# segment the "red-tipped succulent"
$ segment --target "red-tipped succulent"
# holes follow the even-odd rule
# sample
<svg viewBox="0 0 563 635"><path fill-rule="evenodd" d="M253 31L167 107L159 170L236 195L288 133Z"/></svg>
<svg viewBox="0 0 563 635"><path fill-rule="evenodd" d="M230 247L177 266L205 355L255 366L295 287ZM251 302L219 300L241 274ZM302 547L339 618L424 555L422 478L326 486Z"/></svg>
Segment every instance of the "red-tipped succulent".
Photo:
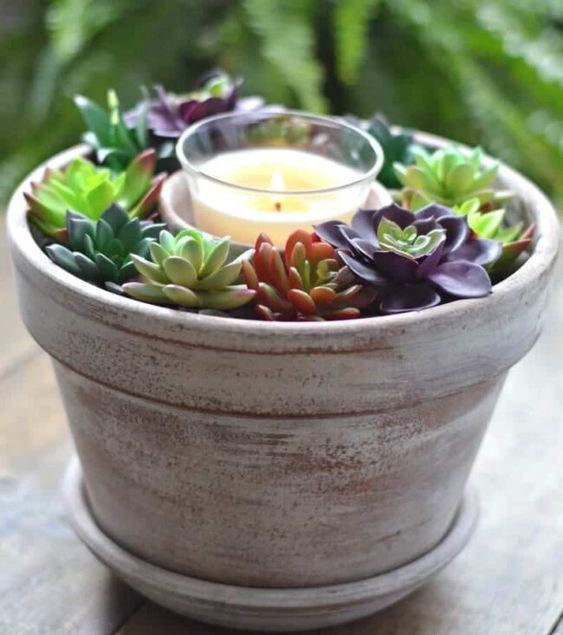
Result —
<svg viewBox="0 0 563 635"><path fill-rule="evenodd" d="M311 321L348 319L360 317L361 309L368 307L375 299L376 291L359 283L352 273L339 259L335 249L315 235L299 228L289 236L282 255L265 233L258 237L252 262L244 260L242 271L248 287L256 292L255 299L257 316L265 320L302 320Z"/></svg>

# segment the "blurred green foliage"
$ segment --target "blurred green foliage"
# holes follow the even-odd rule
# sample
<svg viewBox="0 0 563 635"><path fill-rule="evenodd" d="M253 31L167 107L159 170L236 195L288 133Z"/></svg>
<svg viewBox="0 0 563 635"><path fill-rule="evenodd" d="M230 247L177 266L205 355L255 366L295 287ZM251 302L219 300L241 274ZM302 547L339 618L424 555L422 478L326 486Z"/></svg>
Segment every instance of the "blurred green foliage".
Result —
<svg viewBox="0 0 563 635"><path fill-rule="evenodd" d="M3 152L0 162L0 197L5 198L18 179L43 158L76 141L83 127L70 97L78 92L103 102L108 87L116 87L123 104L132 104L140 97L138 86L161 82L169 89L186 90L202 72L216 65L245 78L244 93L262 93L267 100L305 109L368 116L382 110L393 122L442 134L482 147L529 174L559 200L563 201L563 1L552 0L294 0L13 0L0 28L0 51L3 62L0 74L0 142Z"/></svg>

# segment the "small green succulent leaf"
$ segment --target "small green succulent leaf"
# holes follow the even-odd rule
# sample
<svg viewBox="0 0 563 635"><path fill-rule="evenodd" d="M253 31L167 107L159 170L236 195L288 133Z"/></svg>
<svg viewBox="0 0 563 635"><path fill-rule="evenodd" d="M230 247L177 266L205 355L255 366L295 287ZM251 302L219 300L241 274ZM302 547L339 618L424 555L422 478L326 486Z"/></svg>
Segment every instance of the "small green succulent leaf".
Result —
<svg viewBox="0 0 563 635"><path fill-rule="evenodd" d="M457 192L464 193L471 189L473 183L474 171L472 167L467 164L459 163L453 167L445 176L445 184L447 189L455 194Z"/></svg>
<svg viewBox="0 0 563 635"><path fill-rule="evenodd" d="M45 249L50 258L57 264L73 275L81 277L82 271L76 261L72 252L64 246L57 244L47 245Z"/></svg>
<svg viewBox="0 0 563 635"><path fill-rule="evenodd" d="M131 259L123 264L119 270L118 275L118 280L120 284L130 279L136 275L137 271Z"/></svg>
<svg viewBox="0 0 563 635"><path fill-rule="evenodd" d="M124 174L123 182L118 195L128 208L132 207L140 200L143 195L149 188L156 164L156 156L153 150L148 150L136 156L127 168Z"/></svg>
<svg viewBox="0 0 563 635"><path fill-rule="evenodd" d="M498 230L495 235L495 239L504 244L508 244L512 242L517 240L520 236L522 232L523 226L523 222L519 222L513 226L507 227L503 227Z"/></svg>
<svg viewBox="0 0 563 635"><path fill-rule="evenodd" d="M135 254L131 254L131 258L138 272L148 280L146 281L151 281L162 284L167 284L169 280L163 270L158 265L138 256Z"/></svg>
<svg viewBox="0 0 563 635"><path fill-rule="evenodd" d="M192 264L196 272L200 273L203 264L204 254L204 250L202 240L194 238L190 236L184 236L179 242L178 249L178 253L180 257L185 259Z"/></svg>
<svg viewBox="0 0 563 635"><path fill-rule="evenodd" d="M200 272L202 278L206 277L218 269L223 266L228 256L230 245L230 237L225 237L211 245L212 247L205 256L205 260Z"/></svg>
<svg viewBox="0 0 563 635"><path fill-rule="evenodd" d="M197 280L197 272L196 270L189 260L183 258L178 256L170 256L162 261L162 267L168 279L176 285L182 285L190 288Z"/></svg>
<svg viewBox="0 0 563 635"><path fill-rule="evenodd" d="M102 253L97 252L95 256L95 262L104 281L119 282L119 271L117 267L114 262Z"/></svg>
<svg viewBox="0 0 563 635"><path fill-rule="evenodd" d="M135 245L139 243L142 238L142 234L139 220L135 218L128 221L120 227L117 232L116 237L122 244L126 251L132 251Z"/></svg>
<svg viewBox="0 0 563 635"><path fill-rule="evenodd" d="M86 236L90 237L90 244L97 233L95 225L92 221L81 215L71 212L67 212L67 225L68 245L71 251L78 251L82 250Z"/></svg>
<svg viewBox="0 0 563 635"><path fill-rule="evenodd" d="M233 285L222 290L208 291L198 291L198 297L200 302L200 306L207 309L230 310L242 307L253 299L255 291L249 289L244 285Z"/></svg>
<svg viewBox="0 0 563 635"><path fill-rule="evenodd" d="M199 308L201 304L199 297L191 290L183 286L173 284L169 284L163 288L163 292L169 301L175 304L189 308Z"/></svg>
<svg viewBox="0 0 563 635"><path fill-rule="evenodd" d="M159 239L159 243L162 248L170 255L174 255L175 251L176 243L174 236L167 230L160 231Z"/></svg>
<svg viewBox="0 0 563 635"><path fill-rule="evenodd" d="M149 246L149 250L151 258L155 264L161 265L165 259L169 257L169 252L166 251L159 243L155 242L151 242Z"/></svg>
<svg viewBox="0 0 563 635"><path fill-rule="evenodd" d="M468 216L468 222L469 226L479 237L491 239L497 239L496 237L497 233L501 227L505 216L505 210L503 209L496 210L484 213L478 212L471 212Z"/></svg>
<svg viewBox="0 0 563 635"><path fill-rule="evenodd" d="M87 256L79 252L72 252L76 263L81 270L80 277L92 282L99 282L102 278L101 274L96 264Z"/></svg>
<svg viewBox="0 0 563 635"><path fill-rule="evenodd" d="M109 137L108 132L110 121L109 117L105 110L88 98L81 95L75 95L74 100L75 104L79 111L87 127L98 143L105 144L109 142Z"/></svg>
<svg viewBox="0 0 563 635"><path fill-rule="evenodd" d="M199 290L208 290L219 289L231 285L236 281L240 274L241 266L241 262L234 261L222 267L208 276L198 281L195 287Z"/></svg>
<svg viewBox="0 0 563 635"><path fill-rule="evenodd" d="M102 218L96 223L96 230L95 241L98 248L103 251L114 237L114 234L112 228L109 223Z"/></svg>
<svg viewBox="0 0 563 635"><path fill-rule="evenodd" d="M164 285L155 284L153 283L128 282L122 285L122 287L125 294L135 299L151 303L164 304L173 304L164 293Z"/></svg>
<svg viewBox="0 0 563 635"><path fill-rule="evenodd" d="M458 215L463 216L467 216L473 213L479 212L481 204L478 197L474 197L465 201L460 204L453 207L453 211L455 211Z"/></svg>
<svg viewBox="0 0 563 635"><path fill-rule="evenodd" d="M150 238L156 240L158 239L160 232L166 228L166 223L156 223L149 221L141 221L140 223L141 233L143 238Z"/></svg>

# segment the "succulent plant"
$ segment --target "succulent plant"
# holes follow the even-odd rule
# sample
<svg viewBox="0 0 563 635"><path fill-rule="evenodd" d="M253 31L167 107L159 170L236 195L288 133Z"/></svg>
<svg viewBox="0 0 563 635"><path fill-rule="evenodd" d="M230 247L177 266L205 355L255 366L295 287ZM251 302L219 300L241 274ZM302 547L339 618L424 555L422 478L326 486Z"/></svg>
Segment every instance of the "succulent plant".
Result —
<svg viewBox="0 0 563 635"><path fill-rule="evenodd" d="M98 220L111 203L116 203L126 209L131 218L142 218L150 212L157 201L165 174L160 174L153 178L155 163L155 151L147 150L136 156L125 171L116 175L107 168L98 167L85 158L77 158L72 161L62 170L46 170L42 181L31 185L32 192L24 194L30 208L30 220L45 234L64 242L66 235L66 223L67 211L77 212L93 220Z"/></svg>
<svg viewBox="0 0 563 635"><path fill-rule="evenodd" d="M481 209L485 206L494 209L513 196L511 192L495 190L493 186L498 170L498 163L494 163L487 167L483 167L483 153L479 147L468 153L456 146L452 145L435 151L431 154L421 147L413 149L415 165L404 165L398 162L394 166L396 175L403 187L402 193L403 205L413 212L431 203L436 203L450 207L463 204L470 199L478 198Z"/></svg>
<svg viewBox="0 0 563 635"><path fill-rule="evenodd" d="M222 70L214 70L201 78L195 91L182 95L166 92L164 88L158 84L155 88L156 98L149 102L146 117L148 128L158 137L176 139L190 125L203 118L228 111L253 109L262 105L262 100L258 98L239 99L239 91L242 81L233 79ZM125 120L129 126L134 127L145 114L145 105L142 103L125 115Z"/></svg>
<svg viewBox="0 0 563 635"><path fill-rule="evenodd" d="M502 246L502 254L489 270L495 272L509 270L515 261L531 244L534 232L534 226L532 225L524 229L524 224L520 222L513 225L506 225L505 220L506 210L502 208L484 212L480 211L480 201L475 198L469 200L462 204L453 208L456 213L467 218L468 224L473 233L479 238L497 240Z"/></svg>
<svg viewBox="0 0 563 635"><path fill-rule="evenodd" d="M130 282L123 285L123 289L126 294L136 299L151 303L182 306L191 309L214 309L224 311L238 308L246 304L254 297L255 293L242 284L234 284L239 276L244 255L227 263L231 240L227 237L217 240L194 229L184 229L175 236L165 230L160 233L158 241L149 245L150 260L144 257L132 254L134 265L143 278L143 282Z"/></svg>
<svg viewBox="0 0 563 635"><path fill-rule="evenodd" d="M68 212L66 221L67 233L67 245L55 244L48 245L45 249L52 260L69 272L81 278L99 285L104 285L111 290L137 274L136 270L131 258L132 253L142 258L148 254L150 243L154 241L165 225L140 220L136 218L131 219L126 211L116 203L107 208L98 221L92 220L79 213Z"/></svg>
<svg viewBox="0 0 563 635"><path fill-rule="evenodd" d="M396 189L401 187L401 183L396 174L394 168L394 164L398 162L403 165L408 165L412 163L414 159L413 151L416 147L412 135L407 132L400 131L394 132L386 118L380 114L376 114L368 121L367 125L366 132L376 139L379 143L383 150L384 156L384 162L378 177L378 181L389 188Z"/></svg>
<svg viewBox="0 0 563 635"><path fill-rule="evenodd" d="M146 99L139 104L137 117L134 126L127 125L122 114L117 93L113 90L109 90L107 98L107 111L102 107L86 97L79 95L74 97L75 103L87 127L87 131L83 136L84 142L91 146L96 152L97 161L101 164L106 164L116 171L123 171L139 153L149 147L149 133L147 127L147 120L148 100Z"/></svg>
<svg viewBox="0 0 563 635"><path fill-rule="evenodd" d="M322 240L315 234L299 229L289 236L285 246L283 258L266 234L261 234L256 241L253 262L243 261L243 274L249 288L256 293L255 301L257 315L263 320L334 320L360 317L360 310L375 301L376 291L359 284L348 268L340 263L334 248Z"/></svg>
<svg viewBox="0 0 563 635"><path fill-rule="evenodd" d="M379 310L386 314L417 310L434 306L452 298L472 298L487 295L491 290L491 281L484 267L498 259L501 249L500 244L492 240L472 238L466 219L455 214L451 209L433 203L415 213L393 204L378 210L361 210L354 215L350 226L337 221L329 221L316 227L315 231L321 238L336 248L341 259L364 284L372 285L380 290Z"/></svg>

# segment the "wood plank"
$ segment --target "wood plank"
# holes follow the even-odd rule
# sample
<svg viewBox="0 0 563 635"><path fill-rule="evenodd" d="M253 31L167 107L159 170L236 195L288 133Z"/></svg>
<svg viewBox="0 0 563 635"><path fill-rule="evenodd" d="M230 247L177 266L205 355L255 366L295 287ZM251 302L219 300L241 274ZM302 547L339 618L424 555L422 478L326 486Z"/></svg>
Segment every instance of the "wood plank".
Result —
<svg viewBox="0 0 563 635"><path fill-rule="evenodd" d="M39 348L27 332L19 316L14 285L12 278L11 266L8 255L5 220L2 210L0 210L0 243L3 247L0 251L0 289L2 293L2 309L0 313L0 335L2 350L0 357L0 382L11 367L28 358L39 351Z"/></svg>
<svg viewBox="0 0 563 635"><path fill-rule="evenodd" d="M354 624L324 631L328 635L490 635L563 635L563 631L552 633L563 606L563 516L561 512L561 497L563 490L563 429L559 405L563 376L563 288L557 285L545 323L545 331L534 350L511 372L479 456L472 480L479 492L482 512L477 532L464 552L431 583L403 602L377 615ZM237 632L201 625L175 615L152 604L145 604L120 631L117 635L225 635ZM556 278L562 279L563 267L561 260Z"/></svg>
<svg viewBox="0 0 563 635"><path fill-rule="evenodd" d="M125 585L117 581L104 566L98 563L76 537L65 519L59 490L61 477L72 449L51 369L44 355L19 366L0 386L0 400L7 416L0 428L2 469L0 481L0 609L0 633L75 635L109 635L139 606L141 599ZM28 389L33 391L29 398L23 398Z"/></svg>

